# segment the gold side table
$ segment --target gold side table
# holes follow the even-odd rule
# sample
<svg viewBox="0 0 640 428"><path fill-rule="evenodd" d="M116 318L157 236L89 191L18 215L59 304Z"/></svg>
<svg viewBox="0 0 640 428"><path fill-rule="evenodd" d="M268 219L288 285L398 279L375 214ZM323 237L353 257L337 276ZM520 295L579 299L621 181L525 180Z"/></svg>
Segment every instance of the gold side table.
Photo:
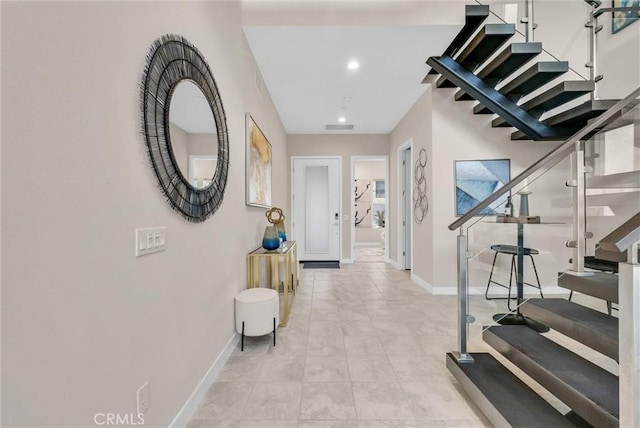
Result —
<svg viewBox="0 0 640 428"><path fill-rule="evenodd" d="M295 241L286 241L276 250L266 250L261 247L253 251L247 255L247 288L261 287L261 266L266 262L266 286L280 292L280 283L283 282L282 290L280 326L285 327L288 321L290 309L293 302L298 284L298 270L297 247ZM281 281L279 277L279 263L281 260L284 265L284 276Z"/></svg>

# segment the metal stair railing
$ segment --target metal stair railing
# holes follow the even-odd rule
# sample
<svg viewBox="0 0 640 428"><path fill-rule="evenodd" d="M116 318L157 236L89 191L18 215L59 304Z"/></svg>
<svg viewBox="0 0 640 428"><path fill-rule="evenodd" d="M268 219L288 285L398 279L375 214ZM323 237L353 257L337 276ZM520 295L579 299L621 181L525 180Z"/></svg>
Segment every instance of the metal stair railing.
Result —
<svg viewBox="0 0 640 428"><path fill-rule="evenodd" d="M510 181L483 200L465 214L448 226L450 230L460 229L457 238L457 266L458 350L453 352L456 359L459 363L472 363L473 359L467 351L467 325L473 321L468 312L468 241L465 231L465 225L468 229L482 218L480 213L508 192L520 185L530 183L529 179L536 173L539 177L572 154L583 154L583 141L608 124L620 114L637 104L640 97L640 88L637 88L602 114L595 118L556 148L535 162ZM578 274L582 271L585 253L584 236L584 211L574 209L574 240L573 251L574 269ZM584 164L581 164L583 174L577 173L578 184L574 186L574 207L584 207ZM580 156L573 156L576 163L580 164L579 160ZM629 253L637 253L636 250Z"/></svg>

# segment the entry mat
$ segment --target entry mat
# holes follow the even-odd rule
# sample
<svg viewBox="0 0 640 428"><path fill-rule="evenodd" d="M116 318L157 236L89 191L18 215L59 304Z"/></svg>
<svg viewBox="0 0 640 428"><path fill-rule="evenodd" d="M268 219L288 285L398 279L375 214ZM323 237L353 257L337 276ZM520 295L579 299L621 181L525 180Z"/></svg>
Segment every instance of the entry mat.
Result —
<svg viewBox="0 0 640 428"><path fill-rule="evenodd" d="M322 268L339 269L340 265L338 261L305 261L307 262L303 262L303 268L306 269L315 269Z"/></svg>

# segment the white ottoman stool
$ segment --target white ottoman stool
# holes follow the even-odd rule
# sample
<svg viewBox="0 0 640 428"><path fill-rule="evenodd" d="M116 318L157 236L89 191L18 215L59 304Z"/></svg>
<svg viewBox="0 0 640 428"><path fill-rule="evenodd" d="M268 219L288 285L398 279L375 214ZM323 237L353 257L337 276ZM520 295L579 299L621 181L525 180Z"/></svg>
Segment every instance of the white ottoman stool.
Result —
<svg viewBox="0 0 640 428"><path fill-rule="evenodd" d="M244 336L260 336L273 332L273 344L276 345L276 328L279 322L279 297L276 290L265 288L250 288L239 293L235 298L235 309L236 331L241 334L241 351L243 351L244 343Z"/></svg>

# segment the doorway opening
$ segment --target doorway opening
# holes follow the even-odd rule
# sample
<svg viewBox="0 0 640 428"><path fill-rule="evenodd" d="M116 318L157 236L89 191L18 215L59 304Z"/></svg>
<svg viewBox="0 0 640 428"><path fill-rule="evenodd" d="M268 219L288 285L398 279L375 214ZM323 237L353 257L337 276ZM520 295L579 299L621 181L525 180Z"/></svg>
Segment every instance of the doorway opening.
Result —
<svg viewBox="0 0 640 428"><path fill-rule="evenodd" d="M389 198L388 191L388 156L351 156L351 163L351 258L356 263L383 263L388 261L388 241L387 224L388 202Z"/></svg>

